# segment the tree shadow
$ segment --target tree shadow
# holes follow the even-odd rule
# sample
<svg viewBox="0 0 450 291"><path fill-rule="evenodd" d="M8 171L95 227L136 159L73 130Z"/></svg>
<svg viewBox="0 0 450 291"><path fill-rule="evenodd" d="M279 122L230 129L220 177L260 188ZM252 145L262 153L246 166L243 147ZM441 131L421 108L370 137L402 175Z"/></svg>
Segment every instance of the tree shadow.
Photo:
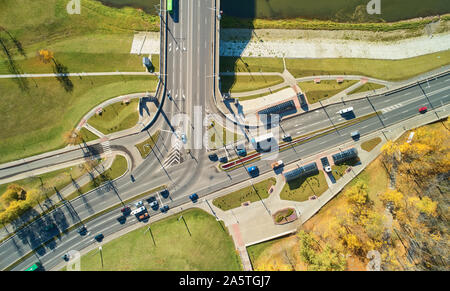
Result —
<svg viewBox="0 0 450 291"><path fill-rule="evenodd" d="M56 75L56 78L66 92L72 92L74 87L74 86L68 75L70 73L67 67L53 58L53 70Z"/></svg>
<svg viewBox="0 0 450 291"><path fill-rule="evenodd" d="M255 0L248 0L244 1L238 0L228 0L226 1L221 1L221 6L220 8L223 12L222 18L220 22L221 27L220 32L220 72L245 72L252 73L252 69L241 56L251 39L254 27L253 23L256 13L256 9ZM220 92L228 94L236 82L236 74L220 77L219 88Z"/></svg>
<svg viewBox="0 0 450 291"><path fill-rule="evenodd" d="M0 47L3 52L4 56L6 57L5 64L6 66L8 71L13 75L19 75L23 74L23 73L18 66L14 59L14 53L10 50L11 45L9 43L7 39L0 36ZM29 90L28 81L26 78L12 78L13 81L16 82L19 87L21 91L25 92ZM15 46L19 45L20 48L18 48L19 52L24 49L21 46L20 42L19 42L14 38L13 37L13 42ZM9 33L6 34L10 35Z"/></svg>

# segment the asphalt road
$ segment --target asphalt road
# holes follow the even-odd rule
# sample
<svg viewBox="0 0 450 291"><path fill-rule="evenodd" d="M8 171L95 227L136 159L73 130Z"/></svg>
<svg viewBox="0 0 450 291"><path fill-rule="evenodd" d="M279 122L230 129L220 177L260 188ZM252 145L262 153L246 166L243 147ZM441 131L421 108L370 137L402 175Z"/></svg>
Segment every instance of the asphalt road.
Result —
<svg viewBox="0 0 450 291"><path fill-rule="evenodd" d="M354 106L356 117L373 112L372 104L377 111L384 113L380 117L376 116L341 130L329 134L287 150L280 153L277 159L282 159L287 164L297 161L301 165L299 159L313 155L347 142L351 141L350 132L354 130L359 130L362 136L410 117L418 115L418 108L423 106L436 107L450 103L450 76L445 76L425 84L407 89L388 96L381 96L365 100L354 101L339 105L333 105L326 108L330 117L338 122L340 117L336 112L346 106ZM45 224L52 220L57 222L58 227L61 231L76 222L130 197L146 191L162 184L169 184L173 180L186 175L197 163L195 159L191 159L181 164L151 175L146 178L139 168L136 182L132 183L128 176L114 182L116 191L104 188L90 193L65 205L45 219L35 223L27 230L0 244L1 268L8 266L30 250L49 238L52 234L46 234L40 230ZM127 226L137 222L135 218L129 218L124 226L119 224L116 219L121 213L118 209L97 218L86 224L91 235L84 237L73 231L43 248L38 249L36 253L47 268L51 268L61 262L61 256L68 250L79 250L88 245L94 243L92 237L101 231L104 235L111 234ZM197 157L204 160L205 175L193 184L179 184L184 187L171 189L171 195L167 199L156 195L160 205L168 205L172 208L189 202L188 196L195 191L201 197L225 188L237 183L250 179L246 170L242 168L226 173L215 170L215 164L208 161L206 156ZM324 119L319 109L294 119L289 119L282 123L284 130L292 134L301 127L312 122L323 122L323 126L330 126L331 122ZM254 163L259 168L261 173L271 171L270 161L262 160ZM24 269L38 259L34 256L16 266L17 271ZM147 159L155 162L155 158L151 156ZM157 213L151 210L149 215L153 216ZM310 125L315 128L321 124ZM147 168L143 164L142 169ZM180 179L181 183L186 179Z"/></svg>

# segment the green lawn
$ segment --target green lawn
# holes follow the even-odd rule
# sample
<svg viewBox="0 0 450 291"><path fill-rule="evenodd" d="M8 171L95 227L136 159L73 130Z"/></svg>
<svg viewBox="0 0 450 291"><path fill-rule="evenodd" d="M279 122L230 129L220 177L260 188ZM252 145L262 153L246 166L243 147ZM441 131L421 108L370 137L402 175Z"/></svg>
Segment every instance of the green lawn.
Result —
<svg viewBox="0 0 450 291"><path fill-rule="evenodd" d="M76 191L72 194L68 195L66 199L69 200L73 199L78 196L96 188L108 181L111 181L121 176L127 171L128 167L127 163L126 158L121 155L117 155L114 160L110 168L98 176L88 183L82 186Z"/></svg>
<svg viewBox="0 0 450 291"><path fill-rule="evenodd" d="M349 81L345 79L341 84L336 81L327 80L323 80L317 84L313 81L301 82L298 84L299 86L305 94L307 98L309 104L313 104L331 97L335 95L349 87L359 82L360 81L353 80Z"/></svg>
<svg viewBox="0 0 450 291"><path fill-rule="evenodd" d="M143 142L136 145L135 145L138 150L140 153L142 158L146 158L150 152L151 152L153 147L157 141L159 137L160 131L157 131L156 133Z"/></svg>
<svg viewBox="0 0 450 291"><path fill-rule="evenodd" d="M276 182L275 178L268 178L270 179L254 184L255 189L256 187L257 194L254 190L252 186L247 187L215 199L213 200L213 204L217 207L225 211L231 209L235 208L240 207L242 203L249 201L254 202L270 197L268 191L273 184L274 186Z"/></svg>
<svg viewBox="0 0 450 291"><path fill-rule="evenodd" d="M352 166L359 162L359 159L355 159L357 160L351 160L346 162L342 164L337 165L333 165L331 168L332 170L332 174L336 181L340 179L346 172L347 169Z"/></svg>
<svg viewBox="0 0 450 291"><path fill-rule="evenodd" d="M406 59L398 60L388 60L366 59L349 58L323 59L286 59L286 65L288 70L297 78L318 75L361 75L389 81L397 81L404 80L446 65L450 64L450 50L445 51Z"/></svg>
<svg viewBox="0 0 450 291"><path fill-rule="evenodd" d="M99 137L87 129L83 127L80 131L80 135L82 139L82 142L87 142L95 140L100 138Z"/></svg>
<svg viewBox="0 0 450 291"><path fill-rule="evenodd" d="M264 72L277 72L282 73L284 68L283 64L283 60L280 58L274 58L252 57L220 57L220 72L238 72L255 73Z"/></svg>
<svg viewBox="0 0 450 291"><path fill-rule="evenodd" d="M299 178L286 183L282 190L280 194L280 199L287 200L300 201L300 202L308 200L309 197L315 195L319 197L321 195L328 189L328 187L325 176L323 171L319 171L316 175L305 178Z"/></svg>
<svg viewBox="0 0 450 291"><path fill-rule="evenodd" d="M276 76L264 76L256 74L250 76L221 76L221 91L225 93L228 92L234 93L251 91L265 88L273 86L279 84L283 83L283 78Z"/></svg>
<svg viewBox="0 0 450 291"><path fill-rule="evenodd" d="M56 78L27 79L28 89L23 92L12 79L6 79L0 80L0 105L0 141L0 163L1 163L64 147L63 134L73 128L87 112L102 102L111 98L130 93L151 92L155 90L157 83L157 77L137 76L103 76L97 77L69 78L73 86L72 91L66 91Z"/></svg>
<svg viewBox="0 0 450 291"><path fill-rule="evenodd" d="M111 133L120 131L131 128L135 126L139 120L139 114L138 109L139 99L133 99L127 104L122 102L118 102L108 106L104 108L101 114L96 114L91 117L88 121L89 124L101 132L106 135Z"/></svg>
<svg viewBox="0 0 450 291"><path fill-rule="evenodd" d="M348 95L365 92L374 90L382 88L386 87L385 86L380 84L372 83L369 82L365 84L348 93Z"/></svg>
<svg viewBox="0 0 450 291"><path fill-rule="evenodd" d="M214 127L208 125L208 145L210 149L223 148L224 144L234 143L244 138L243 137L242 132L240 128L233 124L234 132L231 132L225 128L218 124L213 121Z"/></svg>
<svg viewBox="0 0 450 291"><path fill-rule="evenodd" d="M81 257L81 270L86 271L97 270L130 271L134 270L173 271L239 271L243 269L231 237L221 222L216 221L214 217L200 209L192 209L150 224L150 231L145 232L149 226L145 226L102 245L104 268L101 267L100 254L94 250ZM190 236L183 220L177 220L182 215L192 236ZM154 239L154 245L152 235Z"/></svg>

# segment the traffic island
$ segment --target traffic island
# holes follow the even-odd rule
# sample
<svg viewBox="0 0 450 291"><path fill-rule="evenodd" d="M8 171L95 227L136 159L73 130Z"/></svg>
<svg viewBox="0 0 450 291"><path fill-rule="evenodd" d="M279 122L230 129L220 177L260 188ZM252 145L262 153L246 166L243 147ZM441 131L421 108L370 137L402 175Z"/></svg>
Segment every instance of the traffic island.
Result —
<svg viewBox="0 0 450 291"><path fill-rule="evenodd" d="M294 221L298 219L298 217L295 210L292 208L286 208L276 212L276 213L272 215L274 222L277 225L281 225L289 223Z"/></svg>

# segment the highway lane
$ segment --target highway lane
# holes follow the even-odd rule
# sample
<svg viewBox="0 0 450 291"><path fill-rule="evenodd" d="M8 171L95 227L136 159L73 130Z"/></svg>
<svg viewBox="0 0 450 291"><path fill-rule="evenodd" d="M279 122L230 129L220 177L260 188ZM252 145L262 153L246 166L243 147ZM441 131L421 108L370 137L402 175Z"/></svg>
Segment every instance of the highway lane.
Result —
<svg viewBox="0 0 450 291"><path fill-rule="evenodd" d="M169 177L183 176L184 172L195 164L195 160L189 160L181 165L168 169L166 175L165 171L149 176L148 181L143 181L134 185L128 177L121 178L115 183L118 195L113 191L104 188L100 189L73 201L70 204L81 219L85 218L123 200L162 184L171 182ZM378 117L374 117L361 123L333 133L297 147L295 151L290 149L280 153L280 157L288 163L301 157L307 156L350 140L349 132L357 128L363 135L383 127ZM194 184L181 189L174 189L171 197L174 202L167 200L168 205L173 206L187 200L186 196L195 191L201 196L218 190L235 183L249 179L245 169L240 169L229 173L232 181L226 173L211 171L215 167L212 163L206 162L207 176ZM0 251L2 255L1 266L4 267L18 259L22 255L30 250L29 242L34 247L46 239L45 235L39 236L39 226L43 223L39 220L32 229L19 235L24 240L12 239L5 242L0 246ZM388 97L392 100L396 100L398 94L407 99L400 106L381 114L384 125L393 124L405 118L418 114L418 108L427 104L428 100L421 95L418 89L409 89L420 95L413 96L402 91ZM450 103L449 89L440 82L430 83L430 88L424 88L434 107ZM67 208L61 208L57 215L52 215L63 228L79 221L75 215L71 215ZM380 101L372 98L374 104L383 104L377 110L392 107L383 100L384 96L379 96ZM271 170L268 161L255 162L262 172ZM353 102L347 102L345 106L354 106ZM16 251L18 245L20 252ZM439 93L431 93L436 90ZM206 161L207 157L201 158ZM439 92L440 88L444 90ZM8 254L7 258L4 254Z"/></svg>
<svg viewBox="0 0 450 291"><path fill-rule="evenodd" d="M282 152L279 157L287 163L296 160L300 157L305 157L313 155L336 145L351 141L349 133L355 129L359 129L363 136L378 129L382 128L382 124L377 117L373 117L357 125L351 126L345 129L341 130L339 134L335 132L295 147L295 152L292 148ZM209 183L206 187L198 189L196 192L202 197L207 194L221 189L235 183L250 179L244 169L240 169L230 172L233 181L223 179L214 179L213 183ZM398 108L383 114L383 118L387 118L385 124L392 124L407 117L418 115L417 108L425 103L423 100L418 100L408 104L408 111L405 113L403 108ZM84 245L78 239L72 239L66 244L64 240L65 235L57 247L59 253L52 252L46 254L41 258L45 266L49 266L46 261L48 257L50 262L58 263L58 258L65 250L72 249L77 249L76 247ZM118 210L117 211L106 215L105 218L97 219L91 222L97 224L99 228L94 228L91 232L106 230L112 233L123 227L117 223L115 226L112 217L117 216ZM450 102L448 90L439 95L433 96L429 96L433 106L439 106L442 101L445 105ZM270 171L269 161L260 161L253 164L258 166L262 173ZM188 201L186 196L179 196L167 203L172 207ZM27 261L22 265L17 266L18 269L26 267L29 261ZM190 165L186 164L179 165L178 170ZM92 238L80 238L80 240L90 240L92 244ZM69 240L73 235L78 236L72 232L68 237ZM176 167L170 170L177 174ZM36 258L30 258L31 261ZM129 223L133 223L131 219Z"/></svg>

